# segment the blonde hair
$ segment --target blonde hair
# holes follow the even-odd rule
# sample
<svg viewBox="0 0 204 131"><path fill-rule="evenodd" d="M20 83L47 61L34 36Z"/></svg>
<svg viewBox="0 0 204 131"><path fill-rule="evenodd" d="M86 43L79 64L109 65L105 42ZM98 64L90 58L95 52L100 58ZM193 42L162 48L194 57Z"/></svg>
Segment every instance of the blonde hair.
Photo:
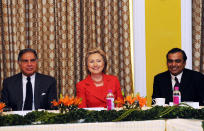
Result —
<svg viewBox="0 0 204 131"><path fill-rule="evenodd" d="M93 54L97 53L101 55L103 59L104 63L104 67L102 71L104 74L105 74L107 66L107 60L105 52L99 48L94 48L96 49L92 49L88 51L85 57L86 70L88 74L91 74L89 70L88 69L88 57Z"/></svg>

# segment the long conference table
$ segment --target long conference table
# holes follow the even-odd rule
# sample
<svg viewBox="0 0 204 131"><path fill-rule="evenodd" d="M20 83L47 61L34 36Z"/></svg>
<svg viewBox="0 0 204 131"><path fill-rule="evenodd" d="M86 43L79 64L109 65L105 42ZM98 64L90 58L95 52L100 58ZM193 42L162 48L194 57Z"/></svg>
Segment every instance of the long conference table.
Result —
<svg viewBox="0 0 204 131"><path fill-rule="evenodd" d="M203 120L189 119L183 119L177 118L179 119L171 119L151 120L137 121L117 122L107 122L87 123L77 123L57 124L37 125L28 125L8 126L4 126L0 127L0 131L203 131L202 124ZM24 111L20 111L14 112L16 111L12 111L10 112L6 112L2 113L5 115L12 114L26 115L28 112L32 112L30 111L26 112ZM152 107L144 107L143 110L149 109ZM59 113L59 111L54 110L56 111L48 111L50 112ZM89 108L89 110L93 110L95 108ZM99 108L95 109L98 110ZM204 107L199 107L202 108ZM102 110L104 109L99 109Z"/></svg>
<svg viewBox="0 0 204 131"><path fill-rule="evenodd" d="M61 124L57 124L39 125L31 125L11 126L6 126L0 127L0 131L203 131L202 126L202 120L188 119L169 119L167 120L156 120L138 121L118 122L110 122L90 123L81 123Z"/></svg>

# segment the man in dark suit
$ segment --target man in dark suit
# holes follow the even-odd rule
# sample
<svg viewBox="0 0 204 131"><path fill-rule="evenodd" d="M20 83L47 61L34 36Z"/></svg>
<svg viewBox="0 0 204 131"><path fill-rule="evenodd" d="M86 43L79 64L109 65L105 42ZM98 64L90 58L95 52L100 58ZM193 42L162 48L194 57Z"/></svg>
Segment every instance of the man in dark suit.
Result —
<svg viewBox="0 0 204 131"><path fill-rule="evenodd" d="M28 110L47 109L51 109L51 101L57 98L56 81L53 77L37 73L37 63L38 59L36 51L32 49L28 48L20 51L18 57L18 63L21 70L21 73L15 75L5 79L3 82L3 87L1 97L1 101L5 103L7 107L12 109L13 110Z"/></svg>
<svg viewBox="0 0 204 131"><path fill-rule="evenodd" d="M173 101L173 92L175 84L179 84L179 89L181 93L181 101L190 101L199 102L200 105L204 105L204 75L199 72L198 72L191 70L185 68L187 57L184 51L178 48L173 48L166 54L168 71L159 74L154 77L153 92L152 99L157 98L166 98L166 104L168 104Z"/></svg>

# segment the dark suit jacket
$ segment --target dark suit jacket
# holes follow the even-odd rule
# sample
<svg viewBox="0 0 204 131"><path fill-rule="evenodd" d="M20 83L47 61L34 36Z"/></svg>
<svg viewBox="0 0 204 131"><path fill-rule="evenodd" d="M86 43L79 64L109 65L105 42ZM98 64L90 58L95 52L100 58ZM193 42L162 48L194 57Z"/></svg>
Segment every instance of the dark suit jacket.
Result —
<svg viewBox="0 0 204 131"><path fill-rule="evenodd" d="M119 98L123 99L122 93L121 92L120 83L117 77L115 76L110 75L106 75L104 74L103 76L104 86L100 87L96 87L93 82L90 75L86 78L78 83L77 83L76 87L77 91L77 97L82 98L82 104L79 105L80 108L93 107L105 107L106 109L106 96L108 92L109 89L111 89L115 98L115 99Z"/></svg>
<svg viewBox="0 0 204 131"><path fill-rule="evenodd" d="M51 109L51 103L50 103L53 99L57 99L56 81L53 77L37 73L36 74L35 78L34 97L34 101L35 109ZM22 73L20 73L5 79L3 82L3 88L1 96L1 101L5 103L8 108L12 108L12 110L22 110L23 101L23 97L22 78Z"/></svg>
<svg viewBox="0 0 204 131"><path fill-rule="evenodd" d="M204 75L198 72L187 69L184 69L183 72L181 80L179 89L181 93L181 101L191 101L198 102L201 104L199 105L204 105ZM172 87L171 76L169 71L167 71L157 75L154 77L153 92L152 98L166 98L166 104L168 104L173 101L173 91Z"/></svg>

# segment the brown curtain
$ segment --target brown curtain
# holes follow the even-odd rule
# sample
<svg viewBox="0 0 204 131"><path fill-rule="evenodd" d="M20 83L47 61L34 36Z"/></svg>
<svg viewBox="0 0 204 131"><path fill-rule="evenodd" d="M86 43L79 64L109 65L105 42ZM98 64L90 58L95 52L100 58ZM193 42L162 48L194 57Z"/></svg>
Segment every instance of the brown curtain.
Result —
<svg viewBox="0 0 204 131"><path fill-rule="evenodd" d="M127 0L88 0L86 1L80 0L7 0L2 0L0 4L0 31L1 35L0 40L0 66L1 70L0 81L1 86L3 79L19 72L20 71L17 62L17 57L19 50L28 47L37 50L39 57L38 72L54 76L57 80L58 93L71 96L75 95L75 84L86 77L84 57L86 52L91 48L100 47L107 53L108 61L108 66L107 73L118 76L121 83L121 86L125 94L132 94L132 79L131 62L130 43L129 8L129 4Z"/></svg>
<svg viewBox="0 0 204 131"><path fill-rule="evenodd" d="M192 52L193 60L193 69L197 71L202 72L204 75L204 4L203 0L193 0L192 3L192 31L193 35L192 37L193 43L192 48L193 46L193 54Z"/></svg>

